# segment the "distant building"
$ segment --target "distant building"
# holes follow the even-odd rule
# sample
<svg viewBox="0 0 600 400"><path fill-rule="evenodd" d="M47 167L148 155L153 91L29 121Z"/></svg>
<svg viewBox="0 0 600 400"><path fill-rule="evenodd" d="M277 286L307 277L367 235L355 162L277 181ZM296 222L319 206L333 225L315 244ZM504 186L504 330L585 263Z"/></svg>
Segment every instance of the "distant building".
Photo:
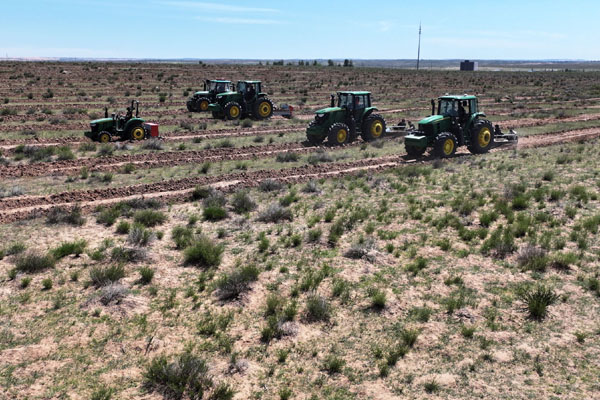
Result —
<svg viewBox="0 0 600 400"><path fill-rule="evenodd" d="M477 71L478 69L478 63L479 62L466 60L460 63L460 70L463 71Z"/></svg>

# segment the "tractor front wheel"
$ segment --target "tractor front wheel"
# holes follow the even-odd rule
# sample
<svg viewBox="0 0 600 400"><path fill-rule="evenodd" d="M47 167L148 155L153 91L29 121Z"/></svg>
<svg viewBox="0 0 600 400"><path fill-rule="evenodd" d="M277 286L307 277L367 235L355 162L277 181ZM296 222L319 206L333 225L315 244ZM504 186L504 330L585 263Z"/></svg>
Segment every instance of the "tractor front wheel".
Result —
<svg viewBox="0 0 600 400"><path fill-rule="evenodd" d="M267 119L271 117L273 113L273 103L269 98L263 97L257 100L254 106L253 115L255 119L260 120Z"/></svg>
<svg viewBox="0 0 600 400"><path fill-rule="evenodd" d="M418 157L422 155L425 151L425 148L411 145L405 145L405 149L407 153L410 157Z"/></svg>
<svg viewBox="0 0 600 400"><path fill-rule="evenodd" d="M493 147L494 143L494 130L492 125L490 121L484 120L477 120L474 124L471 130L470 141L468 148L471 153L476 154L482 154L487 152Z"/></svg>
<svg viewBox="0 0 600 400"><path fill-rule="evenodd" d="M103 131L102 133L101 131L97 138L100 143L109 143L111 140L111 135L109 132Z"/></svg>
<svg viewBox="0 0 600 400"><path fill-rule="evenodd" d="M437 136L434 145L434 154L438 157L442 158L446 158L450 157L454 155L456 151L457 143L456 137L452 133L444 132Z"/></svg>
<svg viewBox="0 0 600 400"><path fill-rule="evenodd" d="M329 128L328 135L328 143L331 145L342 145L348 143L350 134L350 129L346 124L342 123L335 123Z"/></svg>
<svg viewBox="0 0 600 400"><path fill-rule="evenodd" d="M386 123L384 119L381 115L377 114L372 114L363 122L362 131L362 136L363 140L368 141L372 141L378 139L385 133L386 129Z"/></svg>
<svg viewBox="0 0 600 400"><path fill-rule="evenodd" d="M196 109L201 112L204 112L208 110L208 105L209 107L210 102L208 98L203 97L203 98L198 99L196 103Z"/></svg>
<svg viewBox="0 0 600 400"><path fill-rule="evenodd" d="M224 111L225 113L225 117L229 120L235 120L240 119L240 118L242 114L242 109L240 105L236 102L230 102L225 105Z"/></svg>

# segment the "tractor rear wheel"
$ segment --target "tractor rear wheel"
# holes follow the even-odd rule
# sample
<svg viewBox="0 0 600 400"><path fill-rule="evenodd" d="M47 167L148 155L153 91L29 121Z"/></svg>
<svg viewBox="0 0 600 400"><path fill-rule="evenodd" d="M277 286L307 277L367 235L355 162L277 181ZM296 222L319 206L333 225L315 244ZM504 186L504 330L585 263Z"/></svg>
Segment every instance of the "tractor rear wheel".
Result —
<svg viewBox="0 0 600 400"><path fill-rule="evenodd" d="M434 147L434 154L438 157L442 158L446 158L450 157L454 155L456 151L457 143L456 137L452 133L444 132L437 136L435 140Z"/></svg>
<svg viewBox="0 0 600 400"><path fill-rule="evenodd" d="M494 144L493 127L490 121L484 120L477 120L474 124L471 130L470 141L468 148L471 153L476 154L482 154L488 152L492 148Z"/></svg>
<svg viewBox="0 0 600 400"><path fill-rule="evenodd" d="M405 149L408 155L412 157L418 157L422 155L425 151L426 149L423 147L421 147L410 145L405 144Z"/></svg>
<svg viewBox="0 0 600 400"><path fill-rule="evenodd" d="M381 115L377 114L372 114L363 122L362 129L362 138L366 141L370 141L378 139L385 133L386 129L386 123L384 119Z"/></svg>
<svg viewBox="0 0 600 400"><path fill-rule="evenodd" d="M240 118L242 114L242 109L240 105L236 102L230 102L226 104L224 108L225 116L228 120L235 120L240 119Z"/></svg>
<svg viewBox="0 0 600 400"><path fill-rule="evenodd" d="M107 143L111 141L111 135L109 132L103 131L97 136L97 140L101 143Z"/></svg>
<svg viewBox="0 0 600 400"><path fill-rule="evenodd" d="M208 107L210 103L210 101L208 98L205 97L199 98L196 103L196 110L202 112L204 112L208 110Z"/></svg>
<svg viewBox="0 0 600 400"><path fill-rule="evenodd" d="M332 124L328 131L328 143L331 145L342 145L348 143L350 135L350 131L348 126L345 124L340 122Z"/></svg>
<svg viewBox="0 0 600 400"><path fill-rule="evenodd" d="M270 99L266 97L258 98L255 103L253 111L253 115L255 119L260 120L267 119L271 117L273 113L273 104Z"/></svg>
<svg viewBox="0 0 600 400"><path fill-rule="evenodd" d="M140 125L136 125L130 129L129 136L130 140L135 140L137 141L145 139L146 134L144 128Z"/></svg>
<svg viewBox="0 0 600 400"><path fill-rule="evenodd" d="M193 112L196 111L194 101L191 99L189 99L186 103L187 108L189 112Z"/></svg>

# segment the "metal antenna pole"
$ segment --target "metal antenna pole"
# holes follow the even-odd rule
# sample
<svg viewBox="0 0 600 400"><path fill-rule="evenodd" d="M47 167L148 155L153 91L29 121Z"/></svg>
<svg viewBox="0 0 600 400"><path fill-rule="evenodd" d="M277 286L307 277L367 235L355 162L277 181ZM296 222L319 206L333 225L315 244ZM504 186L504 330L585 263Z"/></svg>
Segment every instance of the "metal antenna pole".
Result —
<svg viewBox="0 0 600 400"><path fill-rule="evenodd" d="M421 21L419 27L419 32L418 49L418 53L417 66L417 70L419 70L420 62L420 53L421 35L421 31L422 33L421 26Z"/></svg>

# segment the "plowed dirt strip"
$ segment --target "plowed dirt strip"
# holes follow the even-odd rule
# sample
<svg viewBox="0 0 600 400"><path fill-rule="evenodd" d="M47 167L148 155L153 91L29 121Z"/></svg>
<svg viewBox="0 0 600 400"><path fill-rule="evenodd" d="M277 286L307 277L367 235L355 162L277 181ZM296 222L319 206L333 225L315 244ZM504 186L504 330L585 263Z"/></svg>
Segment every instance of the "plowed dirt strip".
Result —
<svg viewBox="0 0 600 400"><path fill-rule="evenodd" d="M356 173L363 170L383 170L416 162L401 156L388 156L372 159L313 166L308 165L281 170L264 170L229 174L217 176L189 178L148 184L135 185L123 187L65 192L47 196L25 196L0 200L0 224L43 215L52 209L58 207L71 207L78 204L87 212L100 204L112 204L135 196L149 196L180 201L189 197L189 193L196 185L213 185L229 190L241 187L250 187L255 186L265 179L275 179L288 183L294 183L331 176L340 176ZM522 138L518 148L531 148L592 139L600 136L600 128L580 130ZM513 147L501 147L493 151L500 151ZM429 159L423 159L418 162L426 163Z"/></svg>

